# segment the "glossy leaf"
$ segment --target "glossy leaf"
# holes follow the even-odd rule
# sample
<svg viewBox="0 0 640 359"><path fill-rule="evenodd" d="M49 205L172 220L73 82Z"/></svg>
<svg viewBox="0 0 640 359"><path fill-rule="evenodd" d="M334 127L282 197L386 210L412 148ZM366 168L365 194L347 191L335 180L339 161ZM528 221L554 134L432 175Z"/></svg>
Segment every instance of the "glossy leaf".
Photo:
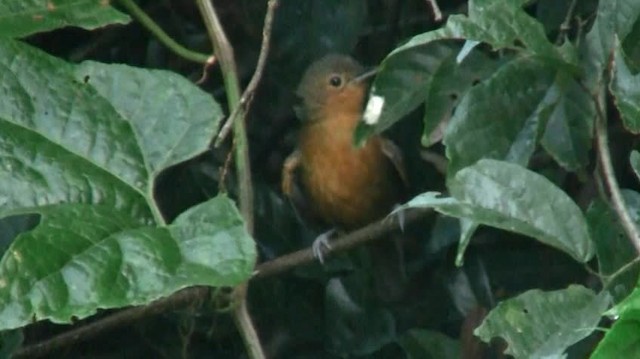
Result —
<svg viewBox="0 0 640 359"><path fill-rule="evenodd" d="M474 221L486 225L523 234L564 251L580 262L586 262L592 257L594 251L584 217L578 207L569 197L546 178L536 173L514 164L492 160L482 160L477 163L460 171L449 182L450 198L439 198L435 192L428 192L416 197L404 206L409 207L431 207L444 214Z"/></svg>
<svg viewBox="0 0 640 359"><path fill-rule="evenodd" d="M588 336L596 327L609 302L608 295L597 295L589 289L573 284L566 289L549 292L544 292L538 289L528 291L516 297L502 302L490 312L480 327L475 330L475 334L480 337L483 341L488 342L494 337L501 337L506 340L508 346L505 352L517 358L537 358L559 356L571 345Z"/></svg>
<svg viewBox="0 0 640 359"><path fill-rule="evenodd" d="M28 0L1 0L0 5L0 38L5 37L11 38L22 37L39 32L48 31L69 26L74 26L86 29L93 29L114 23L123 24L130 22L129 16L120 12L110 5L110 1L64 0L50 1Z"/></svg>
<svg viewBox="0 0 640 359"><path fill-rule="evenodd" d="M40 225L33 231L20 235L0 264L0 327L5 330L22 326L34 320L49 319L55 322L67 323L73 318L83 318L95 313L98 309L143 304L190 285L204 285L221 286L238 284L252 272L255 249L238 212L231 201L225 197L219 197L191 209L180 216L168 228L155 228L142 225L125 213L106 206L77 204L50 206L38 209L42 217Z"/></svg>
<svg viewBox="0 0 640 359"><path fill-rule="evenodd" d="M626 129L635 134L640 133L640 75L633 75L625 61L623 52L618 42L616 48L614 61L615 67L610 87L615 99L616 106L619 111Z"/></svg>

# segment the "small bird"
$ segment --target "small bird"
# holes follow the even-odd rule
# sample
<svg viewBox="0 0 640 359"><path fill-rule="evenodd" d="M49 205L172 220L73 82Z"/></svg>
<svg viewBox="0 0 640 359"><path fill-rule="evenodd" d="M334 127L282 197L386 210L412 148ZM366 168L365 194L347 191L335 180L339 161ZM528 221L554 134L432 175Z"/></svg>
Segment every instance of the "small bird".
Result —
<svg viewBox="0 0 640 359"><path fill-rule="evenodd" d="M302 190L314 215L333 227L350 231L380 219L389 214L394 206L402 202L406 188L406 177L401 152L393 142L380 136L372 136L361 148L353 145L353 133L363 114L364 101L367 94L367 79L369 75L360 64L350 57L331 53L312 64L304 74L296 93L302 100L302 105L296 111L303 123L298 139L298 147L285 161L282 174L282 189L284 194L291 197L294 191L295 174L299 171ZM322 262L322 246L328 247L328 234L320 236L314 243L314 253Z"/></svg>

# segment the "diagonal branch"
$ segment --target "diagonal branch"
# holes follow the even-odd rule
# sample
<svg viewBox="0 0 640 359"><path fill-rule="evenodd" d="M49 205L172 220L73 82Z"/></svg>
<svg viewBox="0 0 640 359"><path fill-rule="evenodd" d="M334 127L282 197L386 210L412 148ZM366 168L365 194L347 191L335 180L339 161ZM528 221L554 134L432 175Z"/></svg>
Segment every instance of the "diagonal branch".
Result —
<svg viewBox="0 0 640 359"><path fill-rule="evenodd" d="M239 103L233 110L222 127L215 142L215 146L217 147L224 141L237 117L240 113L247 114L253 95L262 76L268 55L273 21L275 10L278 6L278 0L269 0L263 28L261 49L254 74L241 97Z"/></svg>

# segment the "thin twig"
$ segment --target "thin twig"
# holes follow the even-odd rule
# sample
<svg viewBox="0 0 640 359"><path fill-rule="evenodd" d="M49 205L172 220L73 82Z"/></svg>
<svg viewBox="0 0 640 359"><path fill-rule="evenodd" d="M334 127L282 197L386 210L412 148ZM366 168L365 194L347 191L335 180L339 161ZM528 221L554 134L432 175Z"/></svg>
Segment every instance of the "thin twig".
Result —
<svg viewBox="0 0 640 359"><path fill-rule="evenodd" d="M615 211L627 236L639 254L640 252L640 233L631 216L626 205L616 178L612 163L608 144L607 121L606 113L603 106L604 96L592 93L592 97L595 105L596 113L596 132L597 153L604 178L604 183L610 195L612 204ZM613 56L610 56L609 65L606 73L611 74L613 63ZM608 83L607 78L611 77L606 75L605 83Z"/></svg>
<svg viewBox="0 0 640 359"><path fill-rule="evenodd" d="M190 61L206 64L212 62L211 55L203 54L187 49L174 40L144 12L141 8L137 6L133 0L119 0L122 5L146 28L154 35L156 36L159 41L176 54Z"/></svg>
<svg viewBox="0 0 640 359"><path fill-rule="evenodd" d="M215 142L215 147L218 147L224 140L228 134L234 121L240 112L247 113L254 93L262 76L268 55L269 51L272 27L275 10L278 6L278 0L269 0L267 7L267 12L265 16L264 25L262 35L262 40L261 49L254 74L241 97L240 102L233 110L222 127Z"/></svg>
<svg viewBox="0 0 640 359"><path fill-rule="evenodd" d="M436 22L440 22L442 19L443 18L442 13L437 3L437 0L427 0L427 2L431 8L433 13L434 21Z"/></svg>
<svg viewBox="0 0 640 359"><path fill-rule="evenodd" d="M42 342L24 347L14 353L14 357L38 357L46 355L67 346L88 340L111 330L160 313L186 306L196 300L203 300L210 296L210 289L202 287L191 287L144 306L125 309L86 325L69 331ZM396 215L374 223L336 239L331 242L331 248L325 254L325 258L338 253L343 252L370 242L387 238L389 234L400 230L400 224ZM311 248L307 248L277 258L258 265L251 280L257 280L280 274L299 266L309 264L316 261ZM403 220L405 226L424 218L433 211L427 210L413 210L406 213Z"/></svg>

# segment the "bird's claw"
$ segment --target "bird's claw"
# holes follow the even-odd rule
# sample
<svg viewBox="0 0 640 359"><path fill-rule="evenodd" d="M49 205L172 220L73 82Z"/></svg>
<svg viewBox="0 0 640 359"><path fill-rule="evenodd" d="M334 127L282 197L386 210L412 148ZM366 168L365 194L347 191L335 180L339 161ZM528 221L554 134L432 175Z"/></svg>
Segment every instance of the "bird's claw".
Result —
<svg viewBox="0 0 640 359"><path fill-rule="evenodd" d="M404 232L405 228L405 213L404 213L406 209L401 207L404 207L400 204L396 204L393 209L392 214L396 214L398 219L398 222L401 232Z"/></svg>
<svg viewBox="0 0 640 359"><path fill-rule="evenodd" d="M324 256L323 258L325 252L332 249L331 244L330 246L329 240L335 231L336 230L331 230L321 234L316 238L312 244L312 250L314 257L318 259L322 265L324 263Z"/></svg>

